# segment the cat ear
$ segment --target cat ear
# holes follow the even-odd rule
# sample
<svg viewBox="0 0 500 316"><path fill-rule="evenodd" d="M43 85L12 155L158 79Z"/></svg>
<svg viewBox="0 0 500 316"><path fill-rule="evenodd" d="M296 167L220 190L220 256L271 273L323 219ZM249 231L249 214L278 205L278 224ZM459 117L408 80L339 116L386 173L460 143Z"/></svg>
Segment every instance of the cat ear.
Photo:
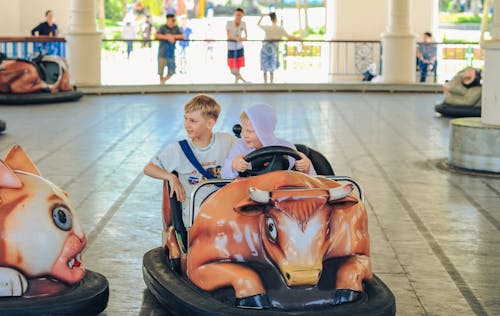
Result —
<svg viewBox="0 0 500 316"><path fill-rule="evenodd" d="M10 169L1 159L0 162L0 188L21 188L22 184L19 179L15 174L12 169Z"/></svg>
<svg viewBox="0 0 500 316"><path fill-rule="evenodd" d="M16 144L11 147L4 160L9 167L14 170L18 170L28 172L36 175L41 176L40 172L22 148L21 146Z"/></svg>

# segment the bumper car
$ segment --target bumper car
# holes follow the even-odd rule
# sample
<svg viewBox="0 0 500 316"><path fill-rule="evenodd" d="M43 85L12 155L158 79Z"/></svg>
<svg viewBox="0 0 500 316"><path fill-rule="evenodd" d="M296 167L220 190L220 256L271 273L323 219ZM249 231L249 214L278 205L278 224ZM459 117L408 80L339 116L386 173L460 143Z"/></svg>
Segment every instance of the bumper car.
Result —
<svg viewBox="0 0 500 316"><path fill-rule="evenodd" d="M0 53L0 104L16 105L75 101L81 98L83 94L70 84L70 78L66 61L62 58L57 56L44 56L42 51L36 51L28 60L8 58L5 54Z"/></svg>
<svg viewBox="0 0 500 316"><path fill-rule="evenodd" d="M478 69L470 68L466 68L455 75L450 81L445 84L445 97L442 103L435 105L435 111L443 116L452 117L481 117L481 105L482 87L480 83L481 81L481 71Z"/></svg>
<svg viewBox="0 0 500 316"><path fill-rule="evenodd" d="M108 283L105 277L98 273L83 268L82 256L87 240L75 216L75 211L70 205L68 194L52 183L41 176L39 171L20 146L15 145L10 150L4 160L0 160L0 310L1 316L64 315L96 315L106 308L109 295Z"/></svg>
<svg viewBox="0 0 500 316"><path fill-rule="evenodd" d="M164 225L162 246L148 251L143 258L143 277L149 290L167 310L178 315L394 315L396 308L394 295L382 281L372 273L366 212L363 202L363 191L358 182L348 177L335 176L329 163L322 154L304 145L296 145L297 149L307 155L320 176L311 176L288 169L288 156L297 157L299 152L289 148L276 146L262 148L247 155L245 159L252 163L252 170L234 180L214 179L198 184L192 192L189 206L190 221L184 226L181 207L174 197L170 199L168 183L164 183L162 212Z"/></svg>

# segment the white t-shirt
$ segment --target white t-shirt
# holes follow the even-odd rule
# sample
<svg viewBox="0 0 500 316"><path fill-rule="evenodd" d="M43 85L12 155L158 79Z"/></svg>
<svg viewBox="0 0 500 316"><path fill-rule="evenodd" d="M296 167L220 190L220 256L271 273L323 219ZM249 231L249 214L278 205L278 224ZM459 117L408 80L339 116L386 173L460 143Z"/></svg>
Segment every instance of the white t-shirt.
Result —
<svg viewBox="0 0 500 316"><path fill-rule="evenodd" d="M164 170L168 172L176 171L180 181L186 192L187 197L183 204L183 212L182 216L186 227L190 227L189 218L189 211L188 209L190 196L194 186L205 179L202 175L189 161L182 150L178 142L168 145L163 152L152 158L151 162ZM191 139L188 139L188 143L197 159L204 169L218 178L220 178L222 165L231 148L233 143L236 139L232 134L220 133L213 133L211 144L203 148L199 148L192 143ZM204 187L203 192L207 191L207 195L213 192L214 188ZM198 210L199 206L203 199L197 199L195 209Z"/></svg>
<svg viewBox="0 0 500 316"><path fill-rule="evenodd" d="M265 40L279 40L284 37L288 37L289 35L283 27L278 25L259 25L259 26L265 33L264 41Z"/></svg>
<svg viewBox="0 0 500 316"><path fill-rule="evenodd" d="M227 21L226 28L226 29L230 36L235 37L242 37L242 33L244 32L246 37L247 33L246 24L244 21L241 21L239 26L236 26L234 20L230 20L232 21ZM238 50L244 47L242 42L234 41L228 41L228 50Z"/></svg>

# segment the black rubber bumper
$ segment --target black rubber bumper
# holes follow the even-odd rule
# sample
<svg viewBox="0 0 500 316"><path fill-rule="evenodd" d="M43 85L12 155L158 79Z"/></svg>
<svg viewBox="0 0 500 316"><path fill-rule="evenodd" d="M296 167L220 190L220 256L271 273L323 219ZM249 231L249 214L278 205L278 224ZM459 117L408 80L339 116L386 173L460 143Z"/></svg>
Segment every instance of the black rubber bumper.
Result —
<svg viewBox="0 0 500 316"><path fill-rule="evenodd" d="M366 297L356 302L332 306L328 308L287 311L273 308L261 310L245 309L234 307L219 301L209 294L199 289L182 276L173 272L168 268L167 259L161 247L150 250L143 256L143 272L144 280L149 290L168 311L175 315L245 316L266 315L324 316L328 315L345 316L351 315L370 316L395 315L396 305L394 296L387 286L376 276L365 284Z"/></svg>
<svg viewBox="0 0 500 316"><path fill-rule="evenodd" d="M5 132L6 126L6 125L5 121L1 120L0 121L0 132L1 134L4 130Z"/></svg>
<svg viewBox="0 0 500 316"><path fill-rule="evenodd" d="M443 115L443 116L454 117L480 117L481 115L481 107L473 106L459 106L442 103L443 104L439 104L435 105L435 111Z"/></svg>
<svg viewBox="0 0 500 316"><path fill-rule="evenodd" d="M70 91L66 91L53 93L43 93L15 94L0 94L0 104L5 105L20 105L41 104L46 103L69 102L79 100L83 95L82 91L75 90Z"/></svg>
<svg viewBox="0 0 500 316"><path fill-rule="evenodd" d="M61 294L53 296L41 297L32 297L28 298L22 297L8 297L0 298L0 315L5 316L43 316L47 315L56 316L64 316L68 315L75 316L85 316L96 315L100 313L106 308L109 297L109 291L108 282L105 277L98 273L87 270L84 279L77 284Z"/></svg>

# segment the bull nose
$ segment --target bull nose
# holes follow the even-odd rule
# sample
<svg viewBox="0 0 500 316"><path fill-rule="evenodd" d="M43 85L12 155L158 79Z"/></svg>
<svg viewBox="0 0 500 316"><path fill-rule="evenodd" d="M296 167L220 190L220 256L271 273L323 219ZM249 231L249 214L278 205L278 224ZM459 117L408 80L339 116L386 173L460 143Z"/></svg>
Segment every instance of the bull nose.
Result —
<svg viewBox="0 0 500 316"><path fill-rule="evenodd" d="M317 269L311 268L307 269L306 268L302 269L292 269L294 270L289 269L284 272L284 277L286 282L288 286L312 285L316 285L318 283L321 273L321 269Z"/></svg>

